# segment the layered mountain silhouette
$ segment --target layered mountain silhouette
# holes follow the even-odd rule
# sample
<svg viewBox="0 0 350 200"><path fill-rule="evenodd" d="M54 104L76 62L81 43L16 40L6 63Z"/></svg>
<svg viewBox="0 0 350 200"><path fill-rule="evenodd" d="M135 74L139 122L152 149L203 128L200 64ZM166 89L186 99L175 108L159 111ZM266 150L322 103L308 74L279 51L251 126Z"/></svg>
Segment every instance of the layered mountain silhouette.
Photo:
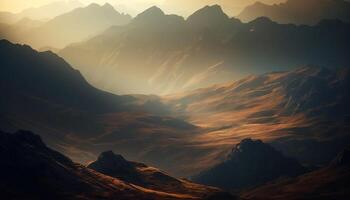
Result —
<svg viewBox="0 0 350 200"><path fill-rule="evenodd" d="M22 11L17 13L5 12L0 12L0 23L13 24L17 23L18 21L23 19L26 18L33 20L47 21L55 17L71 11L76 8L81 7L84 5L77 0L58 0L53 2L52 2L42 6L29 8L25 9Z"/></svg>
<svg viewBox="0 0 350 200"><path fill-rule="evenodd" d="M112 92L123 93L164 94L194 89L202 87L207 87L213 84L240 78L250 74L293 69L297 66L313 64L332 68L349 65L347 57L350 28L349 24L336 20L325 20L313 26L302 26L279 24L263 17L248 23L242 23L237 19L228 17L218 5L203 7L185 20L179 16L164 14L159 8L153 7L140 14L130 24L111 28L103 33L89 40L66 47L58 53L86 76L88 80L96 86Z"/></svg>
<svg viewBox="0 0 350 200"><path fill-rule="evenodd" d="M347 103L349 99L349 72L347 68L337 70L315 67L303 67L293 71L270 73L257 76L250 76L238 81L163 97L139 95L119 96L103 92L90 86L77 71L73 69L62 59L50 52L37 52L27 46L12 44L6 41L1 41L1 74L2 78L1 91L7 97L1 99L1 128L10 131L21 129L32 130L41 135L48 145L68 155L73 159L83 163L93 160L101 151L112 150L132 160L136 160L159 168L179 177L189 177L221 162L234 145L239 143L242 139L249 137L262 140L272 145L286 155L297 158L302 164L321 165L329 162L349 141L348 110Z"/></svg>
<svg viewBox="0 0 350 200"><path fill-rule="evenodd" d="M62 48L69 44L76 42L79 42L95 35L114 25L123 25L128 23L131 18L129 15L122 14L116 11L111 5L107 3L102 6L94 3L82 8L77 8L71 11L58 16L44 23L38 27L29 28L20 33L16 32L17 29L21 29L24 27L13 25L12 27L13 31L6 29L4 30L10 32L7 34L2 34L0 38L10 39L11 41L25 43L30 45L35 48L39 48L47 46L58 48Z"/></svg>
<svg viewBox="0 0 350 200"><path fill-rule="evenodd" d="M2 198L11 199L115 199L170 199L210 199L212 198L226 200L235 198L228 194L224 193L218 189L199 185L192 189L198 194L192 193L183 193L173 186L173 193L168 193L149 189L129 183L125 181L107 176L87 168L82 165L75 163L63 155L50 149L44 144L39 136L27 131L19 131L12 134L10 133L0 132L1 161L0 172L1 179L0 186ZM222 198L216 198L219 194ZM166 182L168 180L159 180ZM158 179L158 177L153 178Z"/></svg>
<svg viewBox="0 0 350 200"><path fill-rule="evenodd" d="M230 189L245 188L260 185L283 176L296 176L302 174L305 170L296 160L286 157L269 145L264 143L260 140L244 139L238 144L236 146L228 156L227 160L206 171L202 172L193 178L194 181L199 183Z"/></svg>
<svg viewBox="0 0 350 200"><path fill-rule="evenodd" d="M349 150L347 149L340 153L334 161L330 165L318 170L297 177L284 180L276 181L243 193L240 199L253 199L255 200L262 199L266 200L271 199L284 199L289 200L296 199L300 200L305 199L348 199L350 195L349 190L350 185L348 181L350 177L349 154Z"/></svg>
<svg viewBox="0 0 350 200"><path fill-rule="evenodd" d="M238 18L244 21L251 21L257 18L262 17L267 17L277 22L282 23L305 24L309 24L311 25L316 24L325 19L336 19L348 22L350 22L350 2L343 0L310 0L306 1L298 0L286 0L288 1L279 4L269 5L259 2L245 8L238 16Z"/></svg>
<svg viewBox="0 0 350 200"><path fill-rule="evenodd" d="M77 8L85 6L79 1L77 0L68 0L60 1L62 0L57 0L55 1L50 3L42 6L24 9L24 10L16 14L20 16L20 18L29 18L35 20L49 20L55 17L71 11Z"/></svg>
<svg viewBox="0 0 350 200"><path fill-rule="evenodd" d="M169 154L165 160L164 155L183 144L186 138L199 132L197 128L183 120L169 116L166 106L162 105L158 100L149 97L123 96L114 95L97 89L88 84L79 72L75 70L61 58L51 52L38 52L25 45L16 45L1 39L0 44L1 61L0 90L5 97L0 99L0 126L2 130L13 131L20 129L30 129L41 135L48 145L68 155L77 161L85 163L93 159L103 150L110 149L120 152L134 160L139 160L170 171L174 174L182 171L181 167L173 165L167 159L176 161L178 154ZM184 154L189 150L185 148L178 153Z"/></svg>
<svg viewBox="0 0 350 200"><path fill-rule="evenodd" d="M126 182L130 183L150 189L170 193L178 193L191 195L196 196L203 198L209 194L207 193L218 193L217 195L222 195L221 199L226 196L227 199L230 199L230 195L226 194L219 194L219 192L216 188L207 187L203 187L202 185L195 184L185 180L174 178L159 170L153 167L150 167L142 163L133 162L125 160L121 155L116 155L111 151L107 151L100 154L97 160L89 164L87 167L92 169L103 174L117 178ZM219 200L219 196L217 196Z"/></svg>

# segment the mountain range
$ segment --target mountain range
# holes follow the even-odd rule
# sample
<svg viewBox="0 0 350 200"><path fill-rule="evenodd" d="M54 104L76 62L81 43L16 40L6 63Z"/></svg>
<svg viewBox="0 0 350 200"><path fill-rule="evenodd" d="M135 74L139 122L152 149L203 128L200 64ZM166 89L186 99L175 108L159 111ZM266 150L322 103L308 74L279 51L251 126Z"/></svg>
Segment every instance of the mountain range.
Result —
<svg viewBox="0 0 350 200"><path fill-rule="evenodd" d="M176 165L172 165L167 159L175 160L178 154L169 154L168 158L163 159L167 152L179 147L185 142L186 138L198 132L198 128L181 119L169 116L167 107L149 97L135 97L130 95L122 96L114 95L97 89L88 84L79 72L75 70L61 58L51 52L38 52L26 45L16 45L4 40L0 40L0 53L3 57L0 62L1 77L0 92L7 97L0 99L0 126L2 130L12 132L19 129L25 129L34 131L40 135L49 146L66 154L75 160L84 163L92 160L99 152L111 149L121 153L134 160L144 161L155 166L160 166L173 174L179 173L182 169ZM187 152L185 148L180 154Z"/></svg>
<svg viewBox="0 0 350 200"><path fill-rule="evenodd" d="M170 177L163 179L161 175L154 168L143 166L141 174L155 173L154 181L158 180L160 184L164 183L168 185L171 192L158 191L151 188L144 187L102 174L77 163L75 163L65 156L49 148L44 144L39 136L27 131L20 131L13 133L0 132L0 145L1 149L0 154L2 158L0 169L0 186L2 198L11 199L94 199L118 199L129 200L138 199L142 200L151 199L173 200L178 199L220 199L224 200L235 199L234 197L216 188L191 183L183 181L183 183L188 185L187 191L179 190L176 185L171 185L170 180L181 181ZM158 189L162 186L158 184Z"/></svg>
<svg viewBox="0 0 350 200"><path fill-rule="evenodd" d="M200 4L207 5L187 17L169 14L154 5L135 17L118 12L109 4L100 5L93 3L85 7L75 0L55 2L42 7L28 9L18 14L0 12L0 152L0 199L54 199L99 200L104 199L139 200L272 200L349 199L350 157L350 72L348 55L350 39L349 2L342 0L284 0L281 4L268 5L282 0L262 0L268 4L256 3L246 8L238 18L228 16L219 5L213 4L214 0L186 2L181 0L156 2L159 4L188 5L184 11ZM228 6L251 4L254 0L236 1L218 0L226 10L241 8ZM151 3L143 1L133 4L136 9ZM121 0L117 5L130 3Z"/></svg>
<svg viewBox="0 0 350 200"><path fill-rule="evenodd" d="M254 4L245 8L237 17L243 21L251 21L257 18L262 17L267 17L274 21L281 23L306 24L314 25L325 19L336 19L341 20L346 22L350 22L350 2L343 0L310 0L306 1L300 0L286 0L288 1L278 4L270 5L262 3L258 1Z"/></svg>
<svg viewBox="0 0 350 200"><path fill-rule="evenodd" d="M94 3L84 7L75 9L69 12L60 15L35 27L28 27L27 29L19 24L6 25L10 27L0 27L3 32L0 36L0 38L7 39L17 42L28 44L35 48L49 47L58 48L62 48L69 44L82 41L97 34L114 25L123 25L128 23L131 18L129 15L122 14L116 11L111 5L107 3L102 6Z"/></svg>
<svg viewBox="0 0 350 200"><path fill-rule="evenodd" d="M50 52L38 52L27 46L13 44L7 41L0 41L1 55L5 55L1 61L1 92L7 97L0 100L0 127L8 132L23 129L32 130L41 135L48 145L82 163L86 163L94 159L101 151L112 150L121 154L132 160L137 160L167 171L169 174L181 177L189 177L218 164L225 158L235 144L248 137L262 140L287 156L295 158L304 165L325 165L349 142L349 111L346 106L349 99L349 70L346 68L335 70L317 67L302 67L292 71L269 73L257 76L249 76L243 79L183 93L164 96L130 95L119 96L104 92L89 85L79 72L75 70L61 58Z"/></svg>
<svg viewBox="0 0 350 200"><path fill-rule="evenodd" d="M71 11L76 8L84 6L83 5L83 4L77 0L58 0L53 2L52 2L42 6L37 7L33 7L25 9L20 12L16 13L6 12L0 12L0 23L14 24L15 23L24 18L30 18L28 19L35 20L46 21L55 17Z"/></svg>
<svg viewBox="0 0 350 200"><path fill-rule="evenodd" d="M263 17L248 23L242 23L237 19L228 17L218 5L204 7L185 19L175 15L167 15L157 7L153 7L140 14L127 25L114 27L97 36L85 41L69 46L57 53L83 73L89 82L99 88L116 93L166 94L194 89L241 78L249 74L260 74L265 72L287 70L300 66L311 64L333 68L348 66L349 62L347 58L350 28L349 24L336 20L325 20L314 26L303 26L279 24Z"/></svg>
<svg viewBox="0 0 350 200"><path fill-rule="evenodd" d="M175 115L198 127L204 128L203 134L193 139L198 146L210 147L212 152L220 152L224 149L231 150L233 144L237 144L245 138L249 137L262 140L270 144L285 155L296 158L303 164L312 165L324 165L330 162L335 156L340 151L349 143L349 110L347 104L350 96L349 89L349 69L345 68L337 70L309 66L290 71L270 73L254 76L249 76L238 81L215 85L211 87L199 89L194 91L171 95L163 97L163 101L172 107Z"/></svg>

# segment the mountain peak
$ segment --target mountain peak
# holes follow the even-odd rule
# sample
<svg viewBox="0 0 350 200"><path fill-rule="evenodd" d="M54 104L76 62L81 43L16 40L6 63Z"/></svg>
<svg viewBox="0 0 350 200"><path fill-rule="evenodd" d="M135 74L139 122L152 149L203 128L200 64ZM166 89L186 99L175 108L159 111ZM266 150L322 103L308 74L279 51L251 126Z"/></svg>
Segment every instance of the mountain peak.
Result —
<svg viewBox="0 0 350 200"><path fill-rule="evenodd" d="M199 10L199 11L204 12L219 13L221 14L224 13L221 6L217 4L213 4L215 5L208 5Z"/></svg>
<svg viewBox="0 0 350 200"><path fill-rule="evenodd" d="M231 154L230 155L231 158L233 158L238 155L247 154L249 154L253 152L261 152L259 153L268 152L275 152L275 150L270 146L266 144L265 144L260 140L252 140L251 138L247 138L245 139L244 139L238 144L233 149Z"/></svg>
<svg viewBox="0 0 350 200"><path fill-rule="evenodd" d="M131 169L133 168L130 162L124 159L124 157L118 154L116 154L112 151L107 151L103 152L99 155L97 160L91 163L88 167L94 169L98 171L98 170L109 171L113 171L123 169Z"/></svg>
<svg viewBox="0 0 350 200"><path fill-rule="evenodd" d="M252 140L251 137L243 140L238 144L233 149L227 160L208 170L203 172L194 178L198 183L201 183L224 188L240 188L253 186L257 184L262 184L282 176L294 176L302 173L304 169L296 160L286 157L281 153L268 144L264 143L260 140ZM264 166L260 164L264 162ZM274 166L280 166L277 168Z"/></svg>
<svg viewBox="0 0 350 200"><path fill-rule="evenodd" d="M98 160L110 160L125 161L125 160L121 155L117 154L116 154L112 151L106 151L104 152L103 152L99 155Z"/></svg>
<svg viewBox="0 0 350 200"><path fill-rule="evenodd" d="M107 3L105 3L102 7L110 9L114 9L114 8L111 4Z"/></svg>
<svg viewBox="0 0 350 200"><path fill-rule="evenodd" d="M100 5L96 3L92 3L88 5L87 4L86 8L96 8L100 7Z"/></svg>
<svg viewBox="0 0 350 200"><path fill-rule="evenodd" d="M195 12L190 16L187 18L190 19L194 17L207 17L205 18L212 17L221 17L228 18L228 17L223 11L220 5L215 4L215 5L210 6L208 5L200 9Z"/></svg>
<svg viewBox="0 0 350 200"><path fill-rule="evenodd" d="M207 6L206 6L198 10L188 17L187 21L191 24L195 24L205 26L218 25L222 23L224 23L229 20L229 17L225 14L220 6L216 4L217 5Z"/></svg>
<svg viewBox="0 0 350 200"><path fill-rule="evenodd" d="M107 10L111 10L115 11L114 7L110 4L108 3L103 4L105 5L100 5L96 3L92 3L85 7L86 8L94 10L98 10L100 9Z"/></svg>
<svg viewBox="0 0 350 200"><path fill-rule="evenodd" d="M165 14L160 8L156 6L153 6L147 9L143 12L136 16L136 18L154 18L164 16Z"/></svg>

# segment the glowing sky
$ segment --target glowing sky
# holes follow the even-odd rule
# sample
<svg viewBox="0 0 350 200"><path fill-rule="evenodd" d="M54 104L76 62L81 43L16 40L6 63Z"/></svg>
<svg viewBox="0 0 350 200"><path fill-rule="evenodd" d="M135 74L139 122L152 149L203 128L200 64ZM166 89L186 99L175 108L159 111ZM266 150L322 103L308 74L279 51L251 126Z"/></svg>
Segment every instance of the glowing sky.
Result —
<svg viewBox="0 0 350 200"><path fill-rule="evenodd" d="M94 2L101 4L108 2L113 5L119 5L128 9L133 11L138 12L143 10L150 6L155 5L159 6L166 11L175 13L180 14L186 15L201 7L205 5L212 4L218 4L222 5L226 12L232 15L236 15L246 6L255 2L257 0L78 0L82 3L87 5L88 4ZM36 7L51 3L58 0L0 0L0 10L2 11L19 12L25 8ZM269 3L270 4L280 2L285 0L259 0L265 3Z"/></svg>

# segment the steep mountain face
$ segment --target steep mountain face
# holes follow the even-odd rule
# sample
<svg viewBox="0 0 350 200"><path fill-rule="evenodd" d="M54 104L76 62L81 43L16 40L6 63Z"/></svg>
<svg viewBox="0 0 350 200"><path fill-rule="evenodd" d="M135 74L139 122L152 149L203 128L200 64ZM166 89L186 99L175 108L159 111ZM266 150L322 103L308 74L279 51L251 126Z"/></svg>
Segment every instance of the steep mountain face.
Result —
<svg viewBox="0 0 350 200"><path fill-rule="evenodd" d="M348 181L350 177L349 154L349 150L344 150L330 166L302 175L298 177L284 180L282 180L267 184L249 191L244 192L241 196L241 199L249 200L251 199L257 200L262 199L266 200L273 199L300 200L307 199L348 199L350 196L349 190L350 186Z"/></svg>
<svg viewBox="0 0 350 200"><path fill-rule="evenodd" d="M244 139L234 148L225 161L210 169L201 173L193 178L194 181L199 183L230 189L235 189L251 187L263 184L267 182L282 177L295 176L304 172L305 170L296 160L286 157L267 144L264 144L261 140Z"/></svg>
<svg viewBox="0 0 350 200"><path fill-rule="evenodd" d="M179 199L210 199L212 195L216 195L220 190L213 188L209 192L208 187L203 186L203 194L206 193L206 197L192 196L179 193L169 193L152 190L137 186L109 176L104 175L73 162L68 158L61 154L48 148L41 140L39 136L27 131L19 131L13 134L0 132L0 154L1 158L0 175L1 179L0 181L1 197L8 199L110 199L121 199L125 200L132 199L162 199L166 200ZM223 199L232 199L228 197Z"/></svg>
<svg viewBox="0 0 350 200"><path fill-rule="evenodd" d="M278 24L266 18L260 18L248 23L242 23L238 20L227 16L218 5L203 7L185 20L178 16L166 15L159 9L153 7L141 14L129 24L124 26L114 27L99 35L86 41L66 47L58 53L84 74L91 83L100 88L119 93L165 94L194 89L239 78L251 74L291 69L301 65L310 64L332 67L345 66L349 64L347 57L350 28L349 24L334 20L323 21L314 26L302 26Z"/></svg>
<svg viewBox="0 0 350 200"><path fill-rule="evenodd" d="M250 76L239 81L222 84L185 93L164 97L164 103L173 107L173 112L195 125L204 129L201 135L191 139L199 146L210 147L214 153L216 148L219 152L224 149L229 150L233 144L237 144L243 139L249 137L262 140L271 144L286 155L297 158L301 162L307 164L326 164L349 142L349 110L347 104L350 98L349 89L349 69L332 70L316 67L302 67L296 70L285 72L270 73L258 76Z"/></svg>
<svg viewBox="0 0 350 200"><path fill-rule="evenodd" d="M187 137L198 133L198 128L182 120L167 116L166 108L158 101L148 99L140 100L142 97L122 96L114 95L98 90L87 83L82 76L61 58L50 52L37 52L27 46L15 45L7 41L1 40L0 45L1 60L0 87L1 94L5 97L0 99L0 126L2 130L13 131L20 129L29 129L39 133L49 145L78 161L85 162L92 160L99 153L107 149L111 149L122 153L132 159L146 162L178 174L183 169L174 165L170 161L178 159L179 154L187 154L188 149L184 148L164 159L164 155L185 143Z"/></svg>
<svg viewBox="0 0 350 200"><path fill-rule="evenodd" d="M174 178L159 170L155 168L146 165L142 163L132 162L126 160L120 155L115 155L112 151L108 151L100 154L97 160L88 165L88 167L94 170L103 174L117 178L126 182L130 183L150 189L170 193L179 193L204 198L210 193L215 193L219 194L220 191L218 189L210 187L205 187L201 185L195 184L185 180L179 179ZM226 195L228 199L234 198L227 194L222 194L222 196Z"/></svg>
<svg viewBox="0 0 350 200"><path fill-rule="evenodd" d="M343 21L350 22L350 4L348 1L340 0L311 0L307 1L297 0L290 0L279 4L269 5L259 2L247 7L239 14L238 18L244 21L250 21L255 19L259 17L267 17L277 22L282 23L305 24L316 24L325 19L338 19Z"/></svg>
<svg viewBox="0 0 350 200"><path fill-rule="evenodd" d="M111 26L128 24L131 18L129 15L121 14L115 10L110 4L106 3L105 5L101 6L97 4L90 4L89 6L75 9L67 13L58 16L44 23L38 27L26 29L22 34L16 33L16 36L11 36L7 37L3 35L0 37L7 39L11 39L11 41L25 43L30 45L35 48L39 48L47 46L58 48L62 48L69 44L82 41L98 34ZM13 29L21 29L21 26L14 26Z"/></svg>
<svg viewBox="0 0 350 200"><path fill-rule="evenodd" d="M99 90L93 87L86 82L79 72L75 70L61 58L51 52L44 52L40 53L35 51L28 46L23 45L15 45L5 40L0 40L0 53L4 56L1 62L1 92L8 97L1 100L6 103L2 110L10 110L9 104L11 104L13 95L18 95L16 101L21 101L25 102L32 98L46 102L48 102L69 108L73 108L100 113L114 111L118 110L118 103L124 102L123 97L119 97ZM21 95L23 98L19 98Z"/></svg>

